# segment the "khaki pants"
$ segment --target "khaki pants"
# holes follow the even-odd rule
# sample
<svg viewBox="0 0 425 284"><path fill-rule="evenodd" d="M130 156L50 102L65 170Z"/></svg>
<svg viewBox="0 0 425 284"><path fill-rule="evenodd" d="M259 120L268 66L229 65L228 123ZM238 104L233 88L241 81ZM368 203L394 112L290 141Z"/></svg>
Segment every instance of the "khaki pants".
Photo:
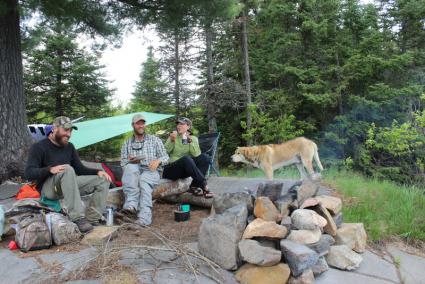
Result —
<svg viewBox="0 0 425 284"><path fill-rule="evenodd" d="M85 217L90 221L96 221L100 219L105 208L109 186L109 182L105 179L96 175L77 176L74 170L71 166L67 166L64 171L64 172L56 174L48 178L44 183L42 189L42 193L46 198L54 200L63 199L70 218L73 221ZM89 194L93 194L89 206L86 211L80 196Z"/></svg>

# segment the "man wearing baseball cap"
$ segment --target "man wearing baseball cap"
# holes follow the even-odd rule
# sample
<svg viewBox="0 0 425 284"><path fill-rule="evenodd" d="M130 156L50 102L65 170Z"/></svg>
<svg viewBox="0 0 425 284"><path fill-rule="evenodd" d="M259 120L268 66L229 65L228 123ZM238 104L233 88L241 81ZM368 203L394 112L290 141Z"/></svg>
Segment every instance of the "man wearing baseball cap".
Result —
<svg viewBox="0 0 425 284"><path fill-rule="evenodd" d="M167 164L169 158L162 142L158 137L151 135L145 133L146 119L142 114L135 114L132 119L133 135L123 143L121 150L121 165L123 169L123 175L122 179L123 185L123 190L125 194L125 202L123 208L123 212L137 217L137 224L144 226L152 224L152 195L153 187L159 183L160 177L159 170L162 166Z"/></svg>
<svg viewBox="0 0 425 284"><path fill-rule="evenodd" d="M53 128L48 137L32 145L29 155L25 171L25 175L28 180L36 181L37 187L41 192L44 197L54 200L63 199L66 210L71 220L76 223L79 229L82 233L86 233L92 230L94 225L98 225L106 205L106 201L111 177L102 171L85 167L81 162L74 146L69 141L73 130L77 130L77 128L68 117L60 116L53 121ZM80 195L92 194L92 198L89 209L85 210Z"/></svg>

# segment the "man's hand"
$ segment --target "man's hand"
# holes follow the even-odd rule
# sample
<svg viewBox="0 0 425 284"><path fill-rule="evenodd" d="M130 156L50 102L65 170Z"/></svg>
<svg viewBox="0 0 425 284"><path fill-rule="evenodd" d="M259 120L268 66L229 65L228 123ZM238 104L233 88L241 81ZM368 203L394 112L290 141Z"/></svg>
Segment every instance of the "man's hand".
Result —
<svg viewBox="0 0 425 284"><path fill-rule="evenodd" d="M106 179L107 181L112 182L112 180L110 176L105 172L101 171L98 171L97 175L100 177L102 177Z"/></svg>
<svg viewBox="0 0 425 284"><path fill-rule="evenodd" d="M149 169L152 171L155 171L158 167L161 161L159 160L154 160L152 161L151 161L149 165Z"/></svg>
<svg viewBox="0 0 425 284"><path fill-rule="evenodd" d="M171 141L171 142L175 142L175 141L177 137L177 131L172 131L174 132L171 132L169 136Z"/></svg>
<svg viewBox="0 0 425 284"><path fill-rule="evenodd" d="M128 157L129 163L136 164L140 163L140 159L135 158L137 157L130 156Z"/></svg>
<svg viewBox="0 0 425 284"><path fill-rule="evenodd" d="M55 174L60 173L64 171L66 166L69 166L66 164L62 164L64 165L58 165L50 168L50 170L49 170L51 174Z"/></svg>

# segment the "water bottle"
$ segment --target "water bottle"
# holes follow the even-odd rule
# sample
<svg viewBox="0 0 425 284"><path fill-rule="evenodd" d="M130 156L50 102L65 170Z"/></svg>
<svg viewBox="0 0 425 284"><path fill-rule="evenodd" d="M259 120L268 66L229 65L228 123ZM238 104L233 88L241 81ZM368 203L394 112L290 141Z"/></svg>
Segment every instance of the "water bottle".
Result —
<svg viewBox="0 0 425 284"><path fill-rule="evenodd" d="M107 208L107 216L106 225L109 226L113 226L113 209L111 208Z"/></svg>
<svg viewBox="0 0 425 284"><path fill-rule="evenodd" d="M182 137L182 144L184 145L188 144L188 140L187 135L185 132Z"/></svg>

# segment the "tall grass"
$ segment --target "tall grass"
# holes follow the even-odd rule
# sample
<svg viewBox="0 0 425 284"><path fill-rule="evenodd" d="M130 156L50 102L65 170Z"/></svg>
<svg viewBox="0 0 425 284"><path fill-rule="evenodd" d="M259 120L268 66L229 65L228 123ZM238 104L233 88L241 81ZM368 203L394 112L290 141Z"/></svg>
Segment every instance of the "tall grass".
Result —
<svg viewBox="0 0 425 284"><path fill-rule="evenodd" d="M343 199L343 212L344 222L363 222L369 238L373 241L384 240L394 236L402 237L408 241L413 239L425 241L425 188L410 187L400 186L390 181L367 178L353 172L343 171L344 172L330 171L324 175L324 180L337 190L341 194Z"/></svg>
<svg viewBox="0 0 425 284"><path fill-rule="evenodd" d="M425 188L411 187L400 186L390 181L368 178L351 171L338 171L330 169L323 172L323 182L328 184L340 194L343 200L343 214L344 222L363 223L368 234L369 240L376 241L385 240L395 236L400 237L408 241L415 240L425 241ZM249 177L265 177L262 171L257 169L249 169L245 168L240 170L222 170L222 175L228 176ZM300 178L299 174L296 168L288 167L275 172L275 178Z"/></svg>

